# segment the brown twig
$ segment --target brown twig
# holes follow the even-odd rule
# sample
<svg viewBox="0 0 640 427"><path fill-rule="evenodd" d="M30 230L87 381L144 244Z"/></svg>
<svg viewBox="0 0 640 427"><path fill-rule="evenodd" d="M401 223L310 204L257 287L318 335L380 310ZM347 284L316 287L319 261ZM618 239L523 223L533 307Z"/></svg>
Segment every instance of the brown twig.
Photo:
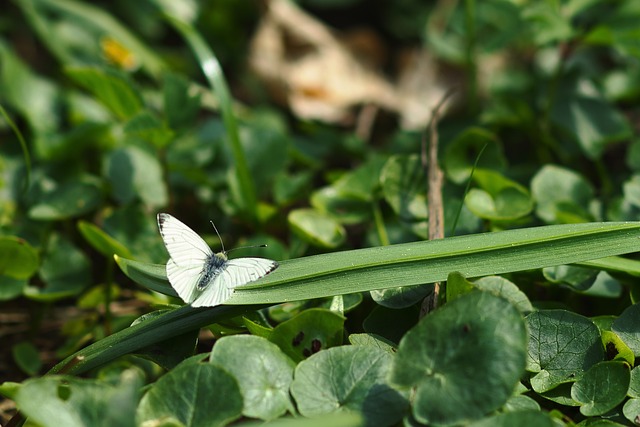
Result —
<svg viewBox="0 0 640 427"><path fill-rule="evenodd" d="M438 148L439 140L437 128L440 112L448 98L453 94L454 90L450 89L444 95L432 111L432 116L429 124L423 133L421 151L421 156L422 166L427 176L428 233L428 240L440 239L444 237L444 211L442 193L443 173L438 164ZM445 289L443 284L437 281L434 285L434 291L424 299L421 308L420 317L423 317L437 307L440 295ZM429 145L427 148L427 130L429 133Z"/></svg>

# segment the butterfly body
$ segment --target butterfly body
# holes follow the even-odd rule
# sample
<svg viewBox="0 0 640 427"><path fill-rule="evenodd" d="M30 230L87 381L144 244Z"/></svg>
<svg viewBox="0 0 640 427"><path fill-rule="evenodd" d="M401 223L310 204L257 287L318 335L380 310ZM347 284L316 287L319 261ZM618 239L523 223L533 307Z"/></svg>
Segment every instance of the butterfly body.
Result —
<svg viewBox="0 0 640 427"><path fill-rule="evenodd" d="M219 253L211 254L207 259L204 266L197 284L196 287L197 291L202 291L206 289L216 276L222 273L226 266L228 259L225 253L221 252Z"/></svg>
<svg viewBox="0 0 640 427"><path fill-rule="evenodd" d="M167 277L171 285L180 297L187 303L195 307L214 306L224 303L231 295L235 288L256 280L270 273L278 267L278 262L263 258L239 258L229 260L225 251L214 253L200 236L176 218L166 213L160 213L157 218L160 232L170 257L166 267Z"/></svg>

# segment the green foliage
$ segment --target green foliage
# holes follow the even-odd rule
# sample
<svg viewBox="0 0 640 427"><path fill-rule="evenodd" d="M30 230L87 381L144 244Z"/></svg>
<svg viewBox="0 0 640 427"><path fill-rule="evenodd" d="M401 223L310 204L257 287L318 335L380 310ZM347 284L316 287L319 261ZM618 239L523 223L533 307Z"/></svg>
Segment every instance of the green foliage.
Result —
<svg viewBox="0 0 640 427"><path fill-rule="evenodd" d="M472 426L630 425L640 420L640 262L628 254L640 251L640 140L635 123L640 92L640 6L636 0L544 2L483 1L433 2L297 1L342 30L352 11L385 36L393 54L420 39L434 61L430 69L457 87L455 107L441 112L437 125L440 157L443 173L444 239L428 241L429 183L419 134L397 128L386 112L377 118L370 137L347 121L335 126L299 118L268 102L267 89L246 70L250 35L263 11L250 2L144 1L95 5L75 0L23 0L10 3L0 25L0 312L29 322L10 324L2 343L12 379L0 384L0 394L13 401L30 426L158 425L383 426L387 425ZM167 254L158 233L155 214L168 210L197 231L217 252L220 242L209 221L213 220L227 248L267 244L266 248L231 252L231 256L262 256L278 260L280 268L259 280L238 288L224 305L197 309L183 305L166 277ZM437 309L424 314L437 282L442 286ZM308 51L290 35L295 57L304 62ZM449 89L440 80L422 84L437 94ZM307 95L323 98L328 94L310 85ZM397 68L389 63L378 68L387 71ZM51 368L51 356L63 360Z"/></svg>

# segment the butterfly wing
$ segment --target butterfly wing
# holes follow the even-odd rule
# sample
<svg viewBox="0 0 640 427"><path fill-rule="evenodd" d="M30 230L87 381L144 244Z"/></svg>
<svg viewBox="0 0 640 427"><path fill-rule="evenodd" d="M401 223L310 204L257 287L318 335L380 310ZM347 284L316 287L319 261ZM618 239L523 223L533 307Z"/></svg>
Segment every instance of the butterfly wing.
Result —
<svg viewBox="0 0 640 427"><path fill-rule="evenodd" d="M231 295L235 288L256 280L270 273L278 267L278 262L263 258L238 258L227 261L224 268L218 275L213 278L212 282L192 303L192 307L213 306L223 304Z"/></svg>
<svg viewBox="0 0 640 427"><path fill-rule="evenodd" d="M165 213L161 213L157 216L160 233L171 258L167 263L166 270L169 281L180 297L187 303L193 302L199 294L196 288L208 259L213 256L213 252L202 238L186 225L171 215Z"/></svg>

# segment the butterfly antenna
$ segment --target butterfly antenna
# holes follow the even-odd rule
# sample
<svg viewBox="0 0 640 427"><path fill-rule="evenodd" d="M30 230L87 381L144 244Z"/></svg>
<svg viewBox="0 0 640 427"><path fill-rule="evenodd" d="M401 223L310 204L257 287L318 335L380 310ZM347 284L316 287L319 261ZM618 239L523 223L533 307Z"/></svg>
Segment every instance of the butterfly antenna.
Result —
<svg viewBox="0 0 640 427"><path fill-rule="evenodd" d="M225 250L223 241L213 221L210 221L210 222L214 229L220 241L222 249L222 253L227 253Z"/></svg>
<svg viewBox="0 0 640 427"><path fill-rule="evenodd" d="M230 251L228 252L234 251L239 249L243 249L261 247L267 247L267 245L265 244L260 244L258 245L253 245L237 247L230 249Z"/></svg>

